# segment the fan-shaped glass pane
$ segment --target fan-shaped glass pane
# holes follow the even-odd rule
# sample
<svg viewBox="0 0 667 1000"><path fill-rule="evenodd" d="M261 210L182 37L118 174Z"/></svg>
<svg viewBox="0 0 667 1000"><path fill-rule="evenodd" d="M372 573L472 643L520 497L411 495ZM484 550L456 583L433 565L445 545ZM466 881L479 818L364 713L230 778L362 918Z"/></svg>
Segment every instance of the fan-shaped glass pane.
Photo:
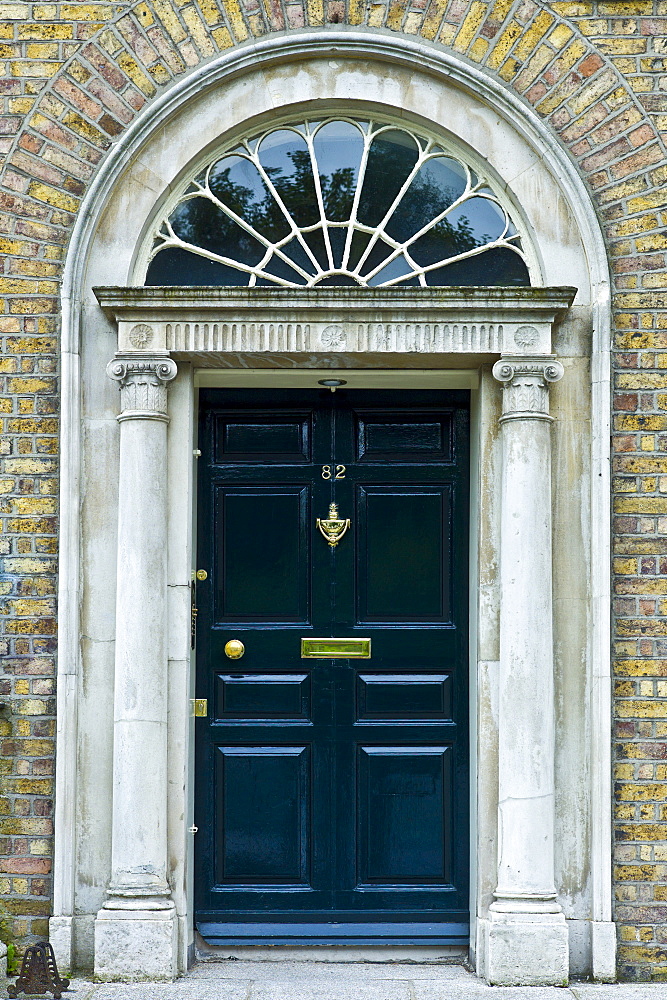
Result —
<svg viewBox="0 0 667 1000"><path fill-rule="evenodd" d="M443 213L458 199L464 194L468 185L468 177L464 165L450 158L439 157L427 161L421 166L388 222L386 229L387 233L399 242L405 242Z"/></svg>
<svg viewBox="0 0 667 1000"><path fill-rule="evenodd" d="M248 285L251 276L250 272L243 272L224 264L206 258L178 247L168 247L155 256L149 265L145 282L146 286L169 286L185 284L195 286L233 286ZM187 282L182 280L187 276Z"/></svg>
<svg viewBox="0 0 667 1000"><path fill-rule="evenodd" d="M326 245L322 229L318 228L307 232L302 236L304 241L316 259L322 271L329 270L332 265L330 264Z"/></svg>
<svg viewBox="0 0 667 1000"><path fill-rule="evenodd" d="M347 228L342 228L328 227L328 232L332 253L333 263L334 269L341 269L347 241Z"/></svg>
<svg viewBox="0 0 667 1000"><path fill-rule="evenodd" d="M286 257L309 275L310 275L313 268L313 261L311 256L308 252L307 245L304 240L295 237L287 242L282 244L280 249Z"/></svg>
<svg viewBox="0 0 667 1000"><path fill-rule="evenodd" d="M391 260L370 278L368 282L369 286L377 286L385 284L410 275L413 273L413 269L403 256L399 255Z"/></svg>
<svg viewBox="0 0 667 1000"><path fill-rule="evenodd" d="M318 171L325 215L328 220L336 222L346 222L350 217L362 158L364 151L364 137L358 126L345 121L331 121L319 128L315 134L313 145Z"/></svg>
<svg viewBox="0 0 667 1000"><path fill-rule="evenodd" d="M319 285L410 286L495 284L528 285L530 281L519 231L487 179L427 136L408 127L332 118L270 128L211 160L183 189L173 208L155 226L146 279L146 284L272 285L298 287Z"/></svg>
<svg viewBox="0 0 667 1000"><path fill-rule="evenodd" d="M221 203L251 224L256 231L270 241L275 242L287 236L290 231L289 220L269 191L256 165L246 158L238 156L227 156L213 165L210 170L208 181L211 191Z"/></svg>
<svg viewBox="0 0 667 1000"><path fill-rule="evenodd" d="M419 147L414 137L408 133L397 129L382 132L371 141L363 181L357 216L360 223L373 227L380 223L393 204L402 187L411 175L419 157Z"/></svg>
<svg viewBox="0 0 667 1000"><path fill-rule="evenodd" d="M509 286L526 286L530 284L528 271L525 261L513 250L501 247L490 249L483 253L426 272L426 283L431 286L467 285L471 284Z"/></svg>
<svg viewBox="0 0 667 1000"><path fill-rule="evenodd" d="M265 247L208 199L195 197L180 204L170 218L170 224L176 236L182 241L247 265L257 265L265 255Z"/></svg>
<svg viewBox="0 0 667 1000"><path fill-rule="evenodd" d="M314 180L310 154L307 143L302 136L291 130L276 130L265 136L260 142L258 149L259 161L292 217L297 227L307 227L320 221L320 215Z"/></svg>
<svg viewBox="0 0 667 1000"><path fill-rule="evenodd" d="M447 218L452 225L460 229L465 228L469 231L471 240L478 246L500 239L505 231L507 223L506 216L502 208L496 201L481 197L472 197L448 213Z"/></svg>
<svg viewBox="0 0 667 1000"><path fill-rule="evenodd" d="M305 285L307 280L304 278L281 257L277 255L273 255L264 268L267 274L283 279L292 284Z"/></svg>

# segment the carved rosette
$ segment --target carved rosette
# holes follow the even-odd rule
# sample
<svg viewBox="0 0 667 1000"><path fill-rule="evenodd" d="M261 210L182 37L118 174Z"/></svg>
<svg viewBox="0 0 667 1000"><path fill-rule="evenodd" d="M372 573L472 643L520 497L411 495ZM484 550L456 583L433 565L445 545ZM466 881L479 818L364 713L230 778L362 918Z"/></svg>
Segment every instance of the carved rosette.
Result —
<svg viewBox="0 0 667 1000"><path fill-rule="evenodd" d="M177 375L177 367L174 361L168 357L132 359L117 357L108 364L106 370L109 377L118 382L121 393L121 412L118 419L158 419L167 420L167 384Z"/></svg>
<svg viewBox="0 0 667 1000"><path fill-rule="evenodd" d="M551 420L549 413L549 386L560 379L564 373L563 365L553 357L531 358L503 358L493 366L493 376L503 384L503 413L501 420L528 418Z"/></svg>

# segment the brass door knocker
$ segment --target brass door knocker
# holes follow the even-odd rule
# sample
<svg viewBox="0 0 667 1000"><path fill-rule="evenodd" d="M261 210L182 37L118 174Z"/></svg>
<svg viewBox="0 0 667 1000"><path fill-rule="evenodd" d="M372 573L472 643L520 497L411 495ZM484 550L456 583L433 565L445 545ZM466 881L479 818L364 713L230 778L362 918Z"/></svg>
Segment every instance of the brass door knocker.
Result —
<svg viewBox="0 0 667 1000"><path fill-rule="evenodd" d="M351 524L350 518L344 519L338 518L338 509L336 503L331 503L329 509L329 513L326 519L317 518L316 524L321 533L331 547L335 547L347 531Z"/></svg>

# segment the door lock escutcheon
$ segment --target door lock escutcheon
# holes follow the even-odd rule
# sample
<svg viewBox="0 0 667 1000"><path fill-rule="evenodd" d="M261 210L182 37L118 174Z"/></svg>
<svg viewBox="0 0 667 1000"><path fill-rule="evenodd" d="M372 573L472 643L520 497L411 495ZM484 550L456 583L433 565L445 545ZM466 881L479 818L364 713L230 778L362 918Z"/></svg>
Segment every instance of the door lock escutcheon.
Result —
<svg viewBox="0 0 667 1000"><path fill-rule="evenodd" d="M197 718L206 718L208 714L208 708L207 699L191 699L191 715Z"/></svg>

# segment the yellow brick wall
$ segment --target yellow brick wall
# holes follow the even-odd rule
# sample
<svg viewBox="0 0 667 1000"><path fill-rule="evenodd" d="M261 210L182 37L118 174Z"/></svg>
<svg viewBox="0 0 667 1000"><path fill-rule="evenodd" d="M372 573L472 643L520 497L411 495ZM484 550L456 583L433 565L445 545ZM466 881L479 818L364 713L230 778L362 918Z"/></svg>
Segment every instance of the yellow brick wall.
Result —
<svg viewBox="0 0 667 1000"><path fill-rule="evenodd" d="M598 0L550 3L538 0L152 0L94 2L0 2L0 152L3 162L0 196L0 416L0 512L2 516L0 606L1 696L9 707L0 710L0 907L20 941L45 935L49 907L53 774L57 455L58 290L63 257L81 201L102 160L141 109L179 77L228 48L267 33L345 23L402 32L451 49L498 78L535 108L570 154L590 188L606 234L614 279L615 359L614 434L614 561L616 688L616 917L620 930L619 968L624 979L667 979L667 804L667 583L667 319L665 315L667 183L667 0Z"/></svg>

